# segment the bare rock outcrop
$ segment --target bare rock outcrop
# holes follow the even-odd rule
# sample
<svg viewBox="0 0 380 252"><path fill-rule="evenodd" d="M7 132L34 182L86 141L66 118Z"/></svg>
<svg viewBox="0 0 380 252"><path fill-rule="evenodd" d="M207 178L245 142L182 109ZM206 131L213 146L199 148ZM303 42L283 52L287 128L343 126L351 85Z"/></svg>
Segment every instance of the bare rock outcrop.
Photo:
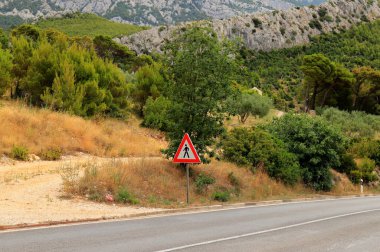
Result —
<svg viewBox="0 0 380 252"><path fill-rule="evenodd" d="M289 10L266 12L229 18L230 19L205 21L186 23L176 26L170 25L157 27L115 40L126 45L138 53L150 51L160 51L164 42L171 39L174 31L195 25L202 26L209 26L214 29L220 38L239 39L250 49L261 50L269 50L290 47L307 43L310 41L310 37L323 33L336 32L347 29L363 21L371 21L380 17L380 1L366 0L331 0L319 6L296 8Z"/></svg>

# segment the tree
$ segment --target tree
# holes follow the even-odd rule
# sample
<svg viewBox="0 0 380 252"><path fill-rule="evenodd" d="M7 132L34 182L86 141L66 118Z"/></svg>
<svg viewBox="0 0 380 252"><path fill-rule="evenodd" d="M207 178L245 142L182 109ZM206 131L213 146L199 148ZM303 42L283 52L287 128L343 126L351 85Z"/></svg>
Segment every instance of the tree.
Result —
<svg viewBox="0 0 380 252"><path fill-rule="evenodd" d="M272 105L272 101L267 97L254 93L251 94L247 93L242 93L236 97L228 99L228 103L229 111L234 115L238 115L241 123L245 123L250 115L257 116L261 118L268 114Z"/></svg>
<svg viewBox="0 0 380 252"><path fill-rule="evenodd" d="M208 161L204 154L211 153L206 148L213 144L215 138L224 131L223 123L226 113L226 105L225 101L228 97L231 91L230 84L235 72L235 61L233 53L228 45L219 41L215 32L208 28L193 27L185 29L178 34L166 49L166 61L169 68L169 75L173 79L168 83L167 96L171 100L172 105L168 113L168 117L172 123L170 129L168 129L169 147L165 152L169 158L173 156L185 132L189 133L203 161Z"/></svg>
<svg viewBox="0 0 380 252"><path fill-rule="evenodd" d="M356 80L354 84L352 89L353 93L353 99L352 108L358 110L363 110L367 112L380 114L380 70L376 70L370 67L364 66L366 67L362 67L354 68L352 71L355 76Z"/></svg>
<svg viewBox="0 0 380 252"><path fill-rule="evenodd" d="M302 171L304 183L317 190L329 191L332 187L332 176L329 169L335 167L340 167L341 162L341 158L346 149L346 143L345 139L338 130L329 126L322 118L313 118L307 115L294 115L288 114L278 119L267 127L270 132L286 144L290 152L294 153L298 158Z"/></svg>
<svg viewBox="0 0 380 252"><path fill-rule="evenodd" d="M327 57L322 54L312 54L304 57L301 69L305 76L304 81L304 86L303 88L305 104L305 110L315 110L317 105L322 107L326 105L337 106L349 104L348 98L351 87L354 80L353 75L345 68L340 64L330 61Z"/></svg>
<svg viewBox="0 0 380 252"><path fill-rule="evenodd" d="M96 52L98 56L105 60L106 59L111 60L121 68L125 70L129 70L133 69L134 62L136 61L136 54L127 47L113 41L111 37L107 36L100 35L95 37L93 41L94 47Z"/></svg>
<svg viewBox="0 0 380 252"><path fill-rule="evenodd" d="M160 95L163 90L165 83L163 68L162 64L158 63L152 63L154 64L142 66L136 73L136 84L132 93L135 103L137 111L142 114L144 106L149 96L155 99L160 96Z"/></svg>
<svg viewBox="0 0 380 252"><path fill-rule="evenodd" d="M317 95L321 93L333 80L334 75L335 71L335 65L327 57L322 54L314 54L312 55L308 55L303 58L301 69L305 76L304 84L305 106L305 110L307 111L310 109L315 111Z"/></svg>
<svg viewBox="0 0 380 252"><path fill-rule="evenodd" d="M7 49L9 45L9 41L8 36L4 33L3 29L0 28L0 50L1 48L3 49Z"/></svg>
<svg viewBox="0 0 380 252"><path fill-rule="evenodd" d="M68 112L74 114L79 115L83 115L82 109L82 105L84 94L83 87L79 86L75 86L75 74L73 66L68 62L70 61L66 60L61 63L60 68L60 74L56 73L56 76L53 83L52 88L46 88L46 89L43 95L41 95L41 100L51 109Z"/></svg>
<svg viewBox="0 0 380 252"><path fill-rule="evenodd" d="M11 77L11 73L13 66L12 61L12 57L11 53L7 50L3 50L0 46L0 97L10 88L12 79Z"/></svg>

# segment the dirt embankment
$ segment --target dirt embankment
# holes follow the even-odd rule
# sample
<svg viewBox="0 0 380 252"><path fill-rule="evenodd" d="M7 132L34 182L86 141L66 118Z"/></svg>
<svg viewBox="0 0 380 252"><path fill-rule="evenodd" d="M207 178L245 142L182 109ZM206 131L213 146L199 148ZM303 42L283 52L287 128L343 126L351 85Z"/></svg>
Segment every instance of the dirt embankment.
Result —
<svg viewBox="0 0 380 252"><path fill-rule="evenodd" d="M44 161L34 162L17 162L14 164L8 164L0 163L0 226L13 225L27 223L45 223L50 221L54 222L59 221L119 217L147 213L159 210L160 209L135 207L96 203L77 198L68 199L63 197L62 186L62 179L60 174L60 170L63 165L67 164L91 162L104 162L111 159L97 158L85 155L77 157L64 157L64 160L53 162Z"/></svg>

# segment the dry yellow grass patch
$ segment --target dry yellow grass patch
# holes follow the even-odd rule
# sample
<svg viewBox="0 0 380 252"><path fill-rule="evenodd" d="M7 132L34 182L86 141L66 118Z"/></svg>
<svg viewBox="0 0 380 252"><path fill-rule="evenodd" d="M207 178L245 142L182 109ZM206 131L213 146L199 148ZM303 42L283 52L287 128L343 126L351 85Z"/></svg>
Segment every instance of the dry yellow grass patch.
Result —
<svg viewBox="0 0 380 252"><path fill-rule="evenodd" d="M132 118L126 122L109 119L87 120L80 117L54 112L44 109L29 108L24 106L20 103L2 101L0 107L0 153L9 153L14 145L27 147L30 153L38 154L44 150L54 148L60 148L64 153L79 152L83 152L101 156L156 156L160 155L160 149L164 148L167 144L162 140L160 140L160 133L148 129L140 128L138 120Z"/></svg>
<svg viewBox="0 0 380 252"><path fill-rule="evenodd" d="M118 162L110 163L103 165L87 164L87 169L83 176L74 183L68 183L65 189L66 192L83 196L96 201L104 201L107 194L113 194L116 201L120 189L125 189L131 194L133 198L137 199L140 205L154 207L182 207L186 206L186 177L184 169L175 165L168 160L158 159L142 159L124 163ZM229 202L250 201L255 201L273 199L286 199L310 196L314 193L310 190L305 188L300 184L294 187L288 187L283 184L272 179L264 172L258 171L254 174L245 168L238 167L232 164L224 162L214 161L210 164L206 165L197 165L191 167L191 205L205 205L218 203L213 198L213 194L219 190L227 190L231 197ZM208 186L204 193L197 193L195 180L201 172L213 177L216 182ZM240 185L238 191L229 178L230 173L238 180Z"/></svg>

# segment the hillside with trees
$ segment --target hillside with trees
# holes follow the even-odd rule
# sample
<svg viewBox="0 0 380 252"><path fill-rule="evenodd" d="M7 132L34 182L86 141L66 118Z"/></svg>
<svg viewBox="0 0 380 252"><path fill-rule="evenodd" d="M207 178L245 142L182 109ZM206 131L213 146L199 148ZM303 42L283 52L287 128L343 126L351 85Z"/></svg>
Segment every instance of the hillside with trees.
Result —
<svg viewBox="0 0 380 252"><path fill-rule="evenodd" d="M0 92L4 99L17 100L29 106L82 117L95 122L103 118L126 121L138 116L143 126L158 130L164 134L167 145L162 151L168 159L172 158L184 133L188 132L205 165L222 160L232 163L236 169L244 169L244 174L252 174L252 179L258 174L263 173L287 188L303 187L314 192L328 192L334 190L338 180L335 169L357 183L362 179L375 190L379 187L380 117L380 78L379 55L380 22L367 22L339 34L326 34L312 39L312 43L304 46L267 52L250 50L235 41L219 38L216 32L209 27L192 26L172 34L173 38L164 45L162 54L137 54L126 46L116 43L111 37L100 35L92 37L69 36L55 29L42 29L34 25L22 25L12 30L9 34L1 33L0 66ZM192 179L201 187L194 189L196 194L205 195L212 200L225 201L231 198L239 199L242 178L237 178L224 171L224 185L213 187L215 176L197 173ZM125 185L118 184L104 188L104 181L94 173L86 172L82 180L73 181L77 183L87 183L80 191L72 190L72 194L87 195L94 192L92 200L103 201L106 190L112 190L113 196L129 195ZM21 156L26 159L25 151L29 149L28 142L23 141L22 146L16 142L2 149L3 153L16 159ZM257 119L267 116L274 107L285 112L272 120L260 121L250 125L248 117ZM106 141L99 152L107 156L110 149L115 156L114 144ZM226 121L237 118L239 123L227 130ZM115 136L111 129L105 129L106 134ZM132 197L123 201L131 203L136 202ZM207 192L208 184L212 190ZM127 151L120 151L119 156ZM76 189L81 187L74 183Z"/></svg>

